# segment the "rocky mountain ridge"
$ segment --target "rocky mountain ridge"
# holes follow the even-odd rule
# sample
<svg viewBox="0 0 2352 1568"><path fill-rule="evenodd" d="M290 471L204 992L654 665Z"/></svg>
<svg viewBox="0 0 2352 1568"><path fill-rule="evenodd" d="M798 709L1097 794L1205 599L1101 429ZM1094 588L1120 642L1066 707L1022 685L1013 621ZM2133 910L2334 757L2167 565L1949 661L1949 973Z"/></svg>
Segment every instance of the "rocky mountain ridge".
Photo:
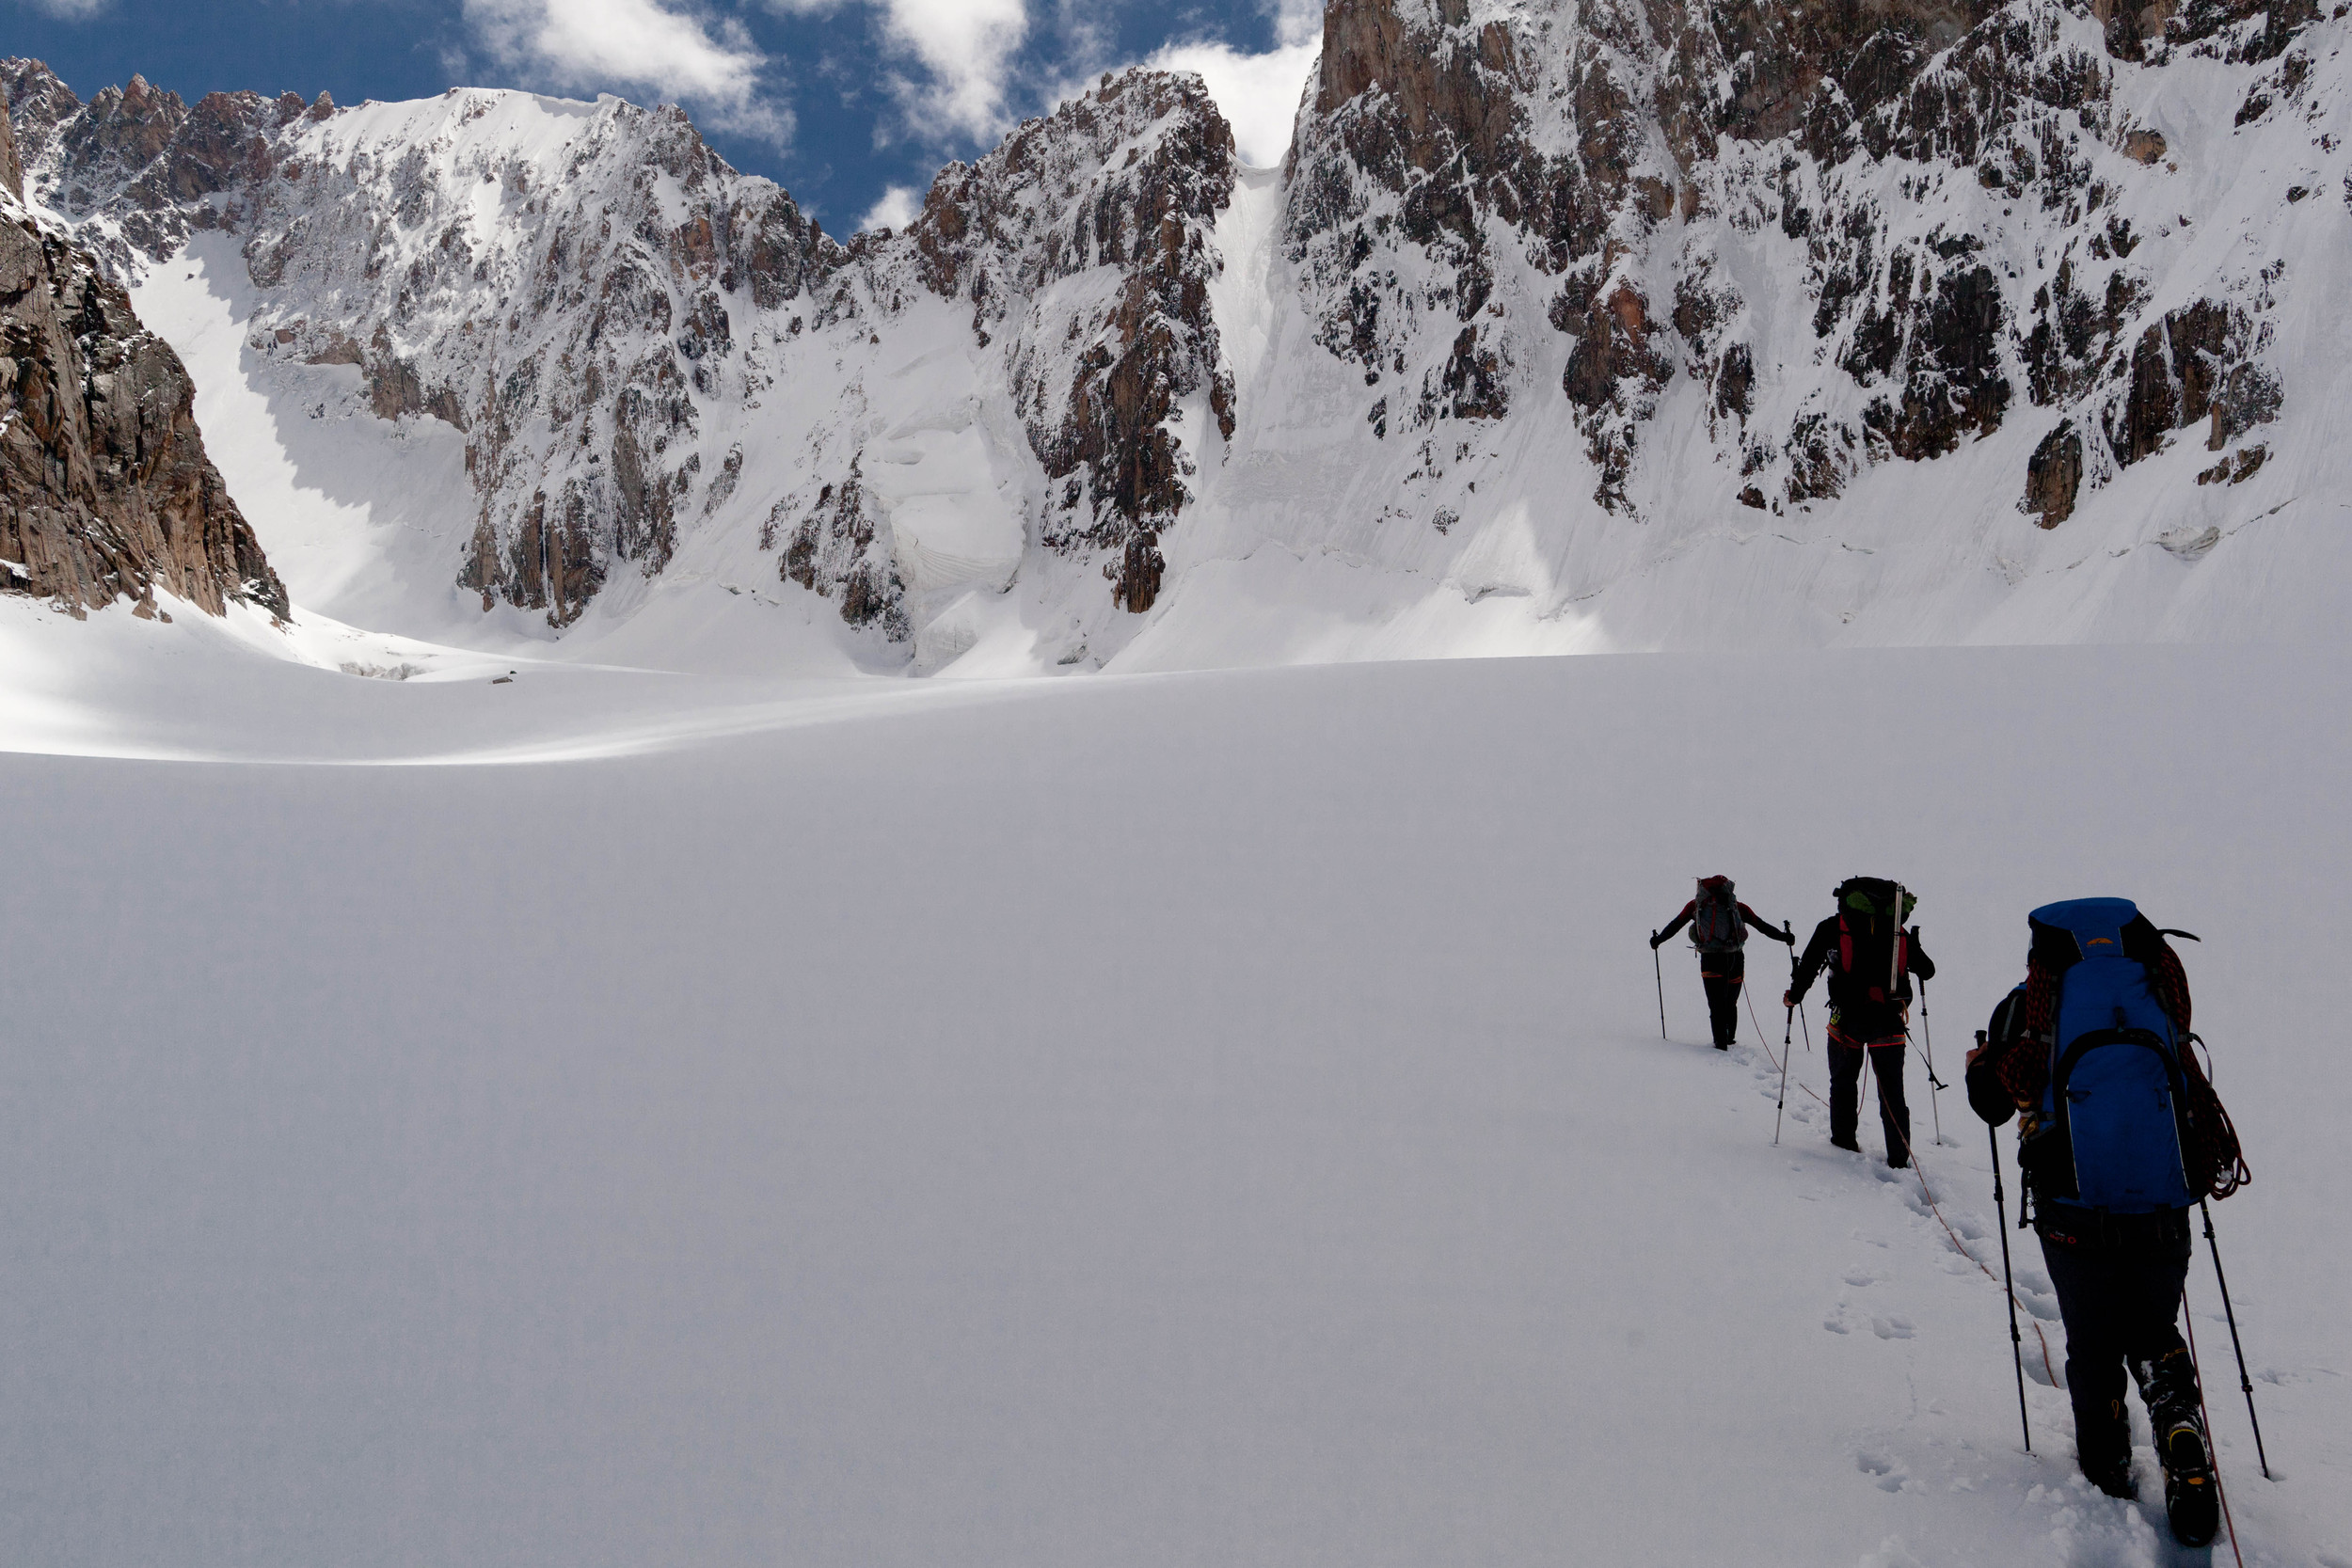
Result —
<svg viewBox="0 0 2352 1568"><path fill-rule="evenodd" d="M834 241L772 184L728 169L677 112L466 90L405 106L218 94L191 108L138 81L83 104L36 63L0 66L35 195L124 277L233 245L246 345L237 374L348 436L430 420L461 436L470 516L429 518L450 585L564 627L704 578L782 604L797 585L925 670L1009 637L1047 667L1101 664L1168 621L1177 587L1264 622L1326 610L1284 595L1340 592L1358 624L1509 612L1543 646L1596 625L1611 645L1798 635L1918 635L1920 604L1947 635L2015 636L2082 616L2223 616L2220 595L2128 565L2144 545L2187 565L2304 496L2332 450L2333 361L2297 357L2312 328L2345 314L2343 21L2301 0L2122 8L2090 0L1914 0L1882 8L1547 0L1332 0L1287 166L1252 174L1198 79L1131 71L1020 129L985 158L944 170L910 228Z"/></svg>
<svg viewBox="0 0 2352 1568"><path fill-rule="evenodd" d="M337 110L329 101L216 94L192 108L137 80L83 104L36 63L0 67L24 133L38 191L127 275L156 265L199 234L233 236L261 305L250 317L250 352L265 364L352 367L368 411L384 421L428 417L462 433L478 511L457 582L565 626L624 568L655 578L670 564L681 530L728 508L743 480L747 445L775 442L761 402L818 338L867 348L916 301L955 302L977 348L995 347L1030 457L1057 498L1042 531L1047 548L1102 561L1120 604L1148 609L1154 587L1152 528L1177 506L1176 445L1164 429L1176 398L1214 381L1215 332L1201 310L1206 230L1231 180L1232 136L1197 82L1138 72L1104 84L975 166L951 166L907 232L834 243L771 182L739 175L708 150L683 114L605 100L591 107L510 93L454 92L431 103ZM806 481L767 486L757 527L784 578L836 599L847 621L907 637L905 569L861 471L871 431L853 430L803 463Z"/></svg>

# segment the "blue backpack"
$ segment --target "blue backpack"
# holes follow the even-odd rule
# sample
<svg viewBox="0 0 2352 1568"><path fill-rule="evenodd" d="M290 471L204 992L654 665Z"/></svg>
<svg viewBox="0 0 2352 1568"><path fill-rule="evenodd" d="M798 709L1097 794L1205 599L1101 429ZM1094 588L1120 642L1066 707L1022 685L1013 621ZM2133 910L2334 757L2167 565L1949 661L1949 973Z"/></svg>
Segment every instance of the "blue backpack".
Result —
<svg viewBox="0 0 2352 1568"><path fill-rule="evenodd" d="M2134 903L2122 898L2093 898L2049 904L2029 914L2035 955L2059 972L2059 990L2051 1031L2049 1080L2041 1107L2045 1132L2054 1134L2058 1146L2041 1166L2039 1191L2047 1198L2112 1213L2137 1214L2192 1206L2196 1201L2185 1171L2182 1122L2185 1091L2175 1026L2152 990L2145 966L2125 952L2125 928L2141 919Z"/></svg>

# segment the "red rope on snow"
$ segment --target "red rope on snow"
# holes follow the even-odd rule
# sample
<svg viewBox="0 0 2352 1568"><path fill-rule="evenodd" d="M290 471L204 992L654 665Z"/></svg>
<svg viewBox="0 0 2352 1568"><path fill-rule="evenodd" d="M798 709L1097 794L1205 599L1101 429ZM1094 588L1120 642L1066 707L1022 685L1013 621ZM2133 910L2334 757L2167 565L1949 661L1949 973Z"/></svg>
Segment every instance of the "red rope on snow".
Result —
<svg viewBox="0 0 2352 1568"><path fill-rule="evenodd" d="M1933 1214L1946 1230L1956 1249L1977 1264L1981 1272L1996 1285L2001 1282L1992 1275L1988 1266L1963 1244L1955 1230L1942 1213L1928 1184L1906 1131L1903 1134L1903 1143L1911 1168ZM2058 1386L2046 1339L2040 1319L2027 1308L2026 1315L2032 1320L2044 1360L2045 1372L2053 1388Z"/></svg>

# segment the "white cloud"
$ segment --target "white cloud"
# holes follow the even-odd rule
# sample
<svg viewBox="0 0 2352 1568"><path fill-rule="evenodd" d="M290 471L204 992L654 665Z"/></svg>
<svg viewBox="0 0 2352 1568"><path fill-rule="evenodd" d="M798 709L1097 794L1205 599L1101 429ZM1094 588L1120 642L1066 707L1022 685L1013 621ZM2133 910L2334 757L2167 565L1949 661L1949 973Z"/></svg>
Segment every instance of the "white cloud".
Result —
<svg viewBox="0 0 2352 1568"><path fill-rule="evenodd" d="M1025 0L887 0L887 29L892 38L914 54L929 71L932 83L907 95L912 109L946 127L985 139L1003 129L1008 75L1012 56L1027 32Z"/></svg>
<svg viewBox="0 0 2352 1568"><path fill-rule="evenodd" d="M32 8L66 20L85 20L95 16L107 8L112 0L26 0Z"/></svg>
<svg viewBox="0 0 2352 1568"><path fill-rule="evenodd" d="M1198 71L1233 131L1240 161L1252 166L1269 167L1280 163L1288 151L1303 90L1320 53L1319 34L1305 40L1286 42L1268 54L1244 54L1220 41L1165 45L1145 62L1160 70ZM1293 36L1285 17L1280 37Z"/></svg>
<svg viewBox="0 0 2352 1568"><path fill-rule="evenodd" d="M1271 7L1276 25L1279 45L1287 48L1302 45L1320 45L1325 7L1324 0L1275 0Z"/></svg>
<svg viewBox="0 0 2352 1568"><path fill-rule="evenodd" d="M1003 131L1010 117L1006 103L1016 55L1028 30L1027 0L855 0L879 12L885 40L921 67L921 80L901 73L894 78L891 88L914 123L923 131L954 133L990 141ZM809 14L835 10L845 0L767 0L772 8L788 13Z"/></svg>
<svg viewBox="0 0 2352 1568"><path fill-rule="evenodd" d="M465 0L464 13L484 43L502 63L530 71L551 85L586 91L641 87L702 109L717 126L785 140L791 130L789 111L762 94L759 76L767 61L739 22L654 0Z"/></svg>
<svg viewBox="0 0 2352 1568"><path fill-rule="evenodd" d="M911 186L895 185L886 189L882 198L858 220L857 231L864 232L880 229L903 230L918 215L922 208L922 193Z"/></svg>

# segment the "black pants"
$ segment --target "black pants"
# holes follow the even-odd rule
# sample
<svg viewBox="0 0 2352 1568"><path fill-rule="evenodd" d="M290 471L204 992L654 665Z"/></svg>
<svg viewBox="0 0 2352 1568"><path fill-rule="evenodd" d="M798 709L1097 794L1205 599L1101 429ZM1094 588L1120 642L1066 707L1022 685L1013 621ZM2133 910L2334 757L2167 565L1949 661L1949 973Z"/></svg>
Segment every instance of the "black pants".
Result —
<svg viewBox="0 0 2352 1568"><path fill-rule="evenodd" d="M2099 1240L2095 1234L2070 1243L2052 1235L2091 1226L2071 1226L2061 1205L2042 1216L2042 1255L2058 1301L2066 1337L2066 1375L2076 1425L2078 1456L2087 1474L2128 1464L2131 1443L2123 1402L2128 1368L2160 1433L2172 1420L2194 1417L2201 1398L2194 1369L2176 1323L2192 1246L2185 1214L2133 1218L2136 1234Z"/></svg>
<svg viewBox="0 0 2352 1568"><path fill-rule="evenodd" d="M1832 1026L1826 1046L1831 1075L1832 1141L1850 1147L1857 1146L1860 1077L1866 1051L1877 1077L1880 1111L1888 1164L1899 1168L1909 1164L1910 1120L1904 1092L1905 1040L1899 1037L1890 1041L1864 1043L1851 1038Z"/></svg>
<svg viewBox="0 0 2352 1568"><path fill-rule="evenodd" d="M1725 1048L1736 1040L1738 1002L1743 983L1744 955L1740 950L1700 954L1703 984L1708 1006L1714 1045Z"/></svg>

